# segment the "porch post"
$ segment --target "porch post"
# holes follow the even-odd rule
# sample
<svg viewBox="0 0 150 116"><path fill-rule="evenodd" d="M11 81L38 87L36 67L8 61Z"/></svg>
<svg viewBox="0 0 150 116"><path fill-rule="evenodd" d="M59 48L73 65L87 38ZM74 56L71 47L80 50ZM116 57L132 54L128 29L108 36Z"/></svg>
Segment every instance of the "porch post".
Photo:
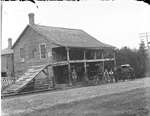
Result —
<svg viewBox="0 0 150 116"><path fill-rule="evenodd" d="M103 61L102 59L103 67L102 69L103 73L103 77L104 75L104 69L105 65L104 56L104 52L103 54L104 50L102 48L102 57Z"/></svg>
<svg viewBox="0 0 150 116"><path fill-rule="evenodd" d="M70 61L69 52L69 48L68 47L66 48L67 52L67 56L68 68L68 73L69 81L69 85L72 85L71 78L71 70Z"/></svg>
<svg viewBox="0 0 150 116"><path fill-rule="evenodd" d="M50 76L48 67L48 65L46 69L47 71L47 76L48 84L48 88L50 88Z"/></svg>
<svg viewBox="0 0 150 116"><path fill-rule="evenodd" d="M88 74L87 76L87 70L86 57L86 51L84 49L84 77L85 81L88 81L88 76L87 78Z"/></svg>
<svg viewBox="0 0 150 116"><path fill-rule="evenodd" d="M55 81L53 71L53 67L52 67L48 65L46 69L47 71L46 70L47 74L48 86L48 88L55 87Z"/></svg>
<svg viewBox="0 0 150 116"><path fill-rule="evenodd" d="M116 66L116 57L115 48L114 50L114 54L113 52L114 58L114 69Z"/></svg>
<svg viewBox="0 0 150 116"><path fill-rule="evenodd" d="M94 54L94 59L97 59L97 51L95 49Z"/></svg>
<svg viewBox="0 0 150 116"><path fill-rule="evenodd" d="M52 67L52 87L55 88L56 84L56 82L54 72L54 67Z"/></svg>
<svg viewBox="0 0 150 116"><path fill-rule="evenodd" d="M55 88L56 84L55 76L54 72L54 68L52 64L51 70L52 70L51 74L52 72L52 87ZM55 60L54 51L55 50L51 49L52 57L51 55L51 59L50 62L51 60L50 65L52 63L53 64Z"/></svg>

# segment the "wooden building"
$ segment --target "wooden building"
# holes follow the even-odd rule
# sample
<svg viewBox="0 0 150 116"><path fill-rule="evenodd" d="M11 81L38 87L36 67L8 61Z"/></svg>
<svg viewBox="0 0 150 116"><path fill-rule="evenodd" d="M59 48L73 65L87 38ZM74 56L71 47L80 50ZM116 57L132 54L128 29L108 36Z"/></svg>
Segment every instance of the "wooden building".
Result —
<svg viewBox="0 0 150 116"><path fill-rule="evenodd" d="M12 40L10 37L8 40L8 48L2 50L1 53L1 75L2 77L6 77L10 78L14 77L13 73L14 75L14 67L13 63L14 65L13 58L13 50L11 49L12 45Z"/></svg>
<svg viewBox="0 0 150 116"><path fill-rule="evenodd" d="M15 77L19 78L22 75L28 71L31 67L46 66L45 71L43 70L41 74L40 75L39 73L37 78L41 78L40 82L42 83L42 81L48 78L53 84L72 84L73 82L77 82L86 81L88 80L94 75L98 72L103 72L105 67L106 68L113 68L113 67L115 63L114 51L114 47L110 45L101 42L96 39L84 31L79 29L72 29L56 27L38 25L34 23L34 14L30 12L29 17L29 23L22 32L17 40L12 47L14 54L14 67ZM35 82L36 84L36 80L34 80ZM104 65L107 64L109 65Z"/></svg>

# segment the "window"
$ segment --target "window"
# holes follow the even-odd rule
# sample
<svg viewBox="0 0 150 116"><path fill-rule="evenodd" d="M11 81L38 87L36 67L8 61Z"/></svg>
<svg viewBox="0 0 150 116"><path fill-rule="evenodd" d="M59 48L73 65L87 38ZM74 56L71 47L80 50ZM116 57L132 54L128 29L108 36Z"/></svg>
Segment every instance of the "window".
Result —
<svg viewBox="0 0 150 116"><path fill-rule="evenodd" d="M25 58L25 52L24 48L20 48L20 58Z"/></svg>
<svg viewBox="0 0 150 116"><path fill-rule="evenodd" d="M31 55L32 58L35 58L35 55L36 49L34 49L30 52L32 52Z"/></svg>
<svg viewBox="0 0 150 116"><path fill-rule="evenodd" d="M29 52L28 56L29 54L29 59L34 58L35 58L36 54L36 48L32 48Z"/></svg>
<svg viewBox="0 0 150 116"><path fill-rule="evenodd" d="M46 58L46 44L40 44L40 57L42 58Z"/></svg>
<svg viewBox="0 0 150 116"><path fill-rule="evenodd" d="M7 73L5 72L1 72L1 76L3 77L7 77Z"/></svg>

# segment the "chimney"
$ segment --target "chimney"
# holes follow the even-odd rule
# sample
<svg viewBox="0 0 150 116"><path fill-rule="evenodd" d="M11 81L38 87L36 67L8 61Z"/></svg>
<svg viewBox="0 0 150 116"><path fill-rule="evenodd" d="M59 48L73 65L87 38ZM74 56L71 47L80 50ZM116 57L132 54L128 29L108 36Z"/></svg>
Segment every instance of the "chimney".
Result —
<svg viewBox="0 0 150 116"><path fill-rule="evenodd" d="M12 39L10 38L8 38L8 48L11 49L12 47Z"/></svg>
<svg viewBox="0 0 150 116"><path fill-rule="evenodd" d="M29 23L30 25L34 25L34 13L30 13L28 14L29 18Z"/></svg>

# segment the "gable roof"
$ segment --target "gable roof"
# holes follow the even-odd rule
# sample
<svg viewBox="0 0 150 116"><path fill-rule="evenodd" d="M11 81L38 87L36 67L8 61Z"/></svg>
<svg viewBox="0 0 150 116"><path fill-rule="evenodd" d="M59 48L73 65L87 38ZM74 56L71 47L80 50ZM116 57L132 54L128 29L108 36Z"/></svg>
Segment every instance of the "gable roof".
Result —
<svg viewBox="0 0 150 116"><path fill-rule="evenodd" d="M30 26L28 25L27 25L19 36L15 42L12 47L12 50L14 48L21 38L21 37Z"/></svg>
<svg viewBox="0 0 150 116"><path fill-rule="evenodd" d="M84 31L79 29L72 29L56 27L47 26L35 25L27 25L27 26L24 30L20 36L21 36L28 27L30 27L34 30L47 38L47 39L60 46L69 47L74 47L91 48L116 48L112 46L101 42L96 39ZM19 37L17 41L14 43L13 48L17 42L18 42L20 37Z"/></svg>
<svg viewBox="0 0 150 116"><path fill-rule="evenodd" d="M40 33L44 35L48 38L52 40L57 44L64 46L71 47L77 47L94 48L101 48L110 47L112 48L113 46L106 44L103 43L94 38L84 31L79 29L72 29L56 27L44 26L38 25L34 25L31 27Z"/></svg>

